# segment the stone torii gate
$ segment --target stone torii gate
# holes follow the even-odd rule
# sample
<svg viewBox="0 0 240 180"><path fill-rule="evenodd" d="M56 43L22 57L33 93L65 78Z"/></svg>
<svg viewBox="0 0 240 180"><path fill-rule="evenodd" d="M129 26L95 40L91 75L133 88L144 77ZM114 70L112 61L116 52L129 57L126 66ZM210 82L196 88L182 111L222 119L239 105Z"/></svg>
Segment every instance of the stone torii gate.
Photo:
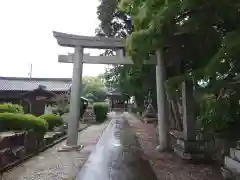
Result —
<svg viewBox="0 0 240 180"><path fill-rule="evenodd" d="M83 36L69 34L58 32L53 32L53 36L57 39L58 44L61 46L74 48L74 54L64 55L59 55L59 62L73 63L73 71L71 92L70 103L70 119L68 123L68 131L67 144L61 150L68 150L77 149L81 146L77 144L78 138L78 126L80 110L80 98L82 90L82 73L83 63L98 64L133 64L132 60L124 55L125 40L121 38L95 37ZM157 94L158 116L159 143L158 150L163 151L167 149L168 141L168 121L166 105L166 97L164 89L164 70L163 61L161 55L161 51L156 51L156 57L143 63L148 64L156 64L156 72ZM84 53L84 48L108 49L112 49L116 51L116 56L90 56Z"/></svg>

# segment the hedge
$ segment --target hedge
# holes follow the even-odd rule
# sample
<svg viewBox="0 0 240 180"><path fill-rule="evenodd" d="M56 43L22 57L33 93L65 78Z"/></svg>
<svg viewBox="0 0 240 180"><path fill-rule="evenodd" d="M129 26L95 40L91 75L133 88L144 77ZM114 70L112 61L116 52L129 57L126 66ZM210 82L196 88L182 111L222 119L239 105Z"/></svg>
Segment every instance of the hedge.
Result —
<svg viewBox="0 0 240 180"><path fill-rule="evenodd" d="M53 130L53 128L59 126L63 124L64 122L62 117L56 114L45 114L41 116L40 117L40 118L45 120L48 124L48 130Z"/></svg>
<svg viewBox="0 0 240 180"><path fill-rule="evenodd" d="M6 112L13 113L19 113L24 114L23 108L22 106L17 104L6 103L4 104L0 104L0 113Z"/></svg>
<svg viewBox="0 0 240 180"><path fill-rule="evenodd" d="M48 124L40 118L34 116L30 114L12 113L4 112L6 113L0 113L0 131L11 131L9 130L15 131L15 130L19 131L30 130L32 129L35 133L39 135L40 138L43 138L43 136L46 132L48 128Z"/></svg>
<svg viewBox="0 0 240 180"><path fill-rule="evenodd" d="M59 108L55 108L57 109L53 110L53 114L57 114L61 116L66 113L69 113L70 112L69 107L61 108L57 107ZM80 115L79 119L81 119L83 116L87 107L87 105L85 105L84 103L80 105Z"/></svg>
<svg viewBox="0 0 240 180"><path fill-rule="evenodd" d="M68 113L69 113L69 108L68 107L62 108L58 108L60 107L57 108L52 111L53 113L54 114L62 116L63 114Z"/></svg>
<svg viewBox="0 0 240 180"><path fill-rule="evenodd" d="M96 102L98 103L94 103L93 108L96 118L96 121L99 122L104 122L102 121L106 120L108 111L108 107L107 103L103 102Z"/></svg>

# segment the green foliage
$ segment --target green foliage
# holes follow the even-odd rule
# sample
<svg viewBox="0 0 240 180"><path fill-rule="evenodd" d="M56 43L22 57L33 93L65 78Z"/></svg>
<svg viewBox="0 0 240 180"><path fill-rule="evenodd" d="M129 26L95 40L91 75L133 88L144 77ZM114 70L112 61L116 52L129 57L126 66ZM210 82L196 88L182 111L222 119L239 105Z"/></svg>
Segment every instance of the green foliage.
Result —
<svg viewBox="0 0 240 180"><path fill-rule="evenodd" d="M58 107L54 110L53 109L53 113L58 115L61 116L66 113L69 113L69 108L65 106L64 107L62 106L63 107L60 106Z"/></svg>
<svg viewBox="0 0 240 180"><path fill-rule="evenodd" d="M206 91L202 94L210 93L215 95L208 97L204 97L200 104L200 113L198 119L203 126L203 130L212 132L219 135L226 136L233 131L234 127L239 127L239 88L233 87L234 82L240 71L240 64L238 59L240 55L239 41L240 37L240 27L239 23L240 19L239 2L226 0L219 1L215 0L210 1L202 0L187 0L183 1L177 0L121 0L119 7L131 16L134 28L132 34L128 36L126 46L127 52L136 64L140 64L153 53L158 49L162 49L162 54L166 71L167 87L172 96L178 94L177 90L180 83L186 79L190 79L194 81L194 87L195 91ZM204 90L199 83L204 80L206 82Z"/></svg>
<svg viewBox="0 0 240 180"><path fill-rule="evenodd" d="M92 102L102 101L105 100L106 96L106 89L103 80L100 76L96 77L83 77L83 95L84 97Z"/></svg>
<svg viewBox="0 0 240 180"><path fill-rule="evenodd" d="M135 99L139 108L142 108L144 99L147 94L149 90L151 90L153 97L154 101L156 100L155 95L156 97L156 79L155 66L150 65L141 67L137 65L126 65L124 66L117 66L110 68L105 71L105 78L106 86L110 89L119 89L130 96L135 96Z"/></svg>
<svg viewBox="0 0 240 180"><path fill-rule="evenodd" d="M56 105L57 105L56 109L53 110L54 115L55 114L59 114L61 116L64 114L69 112L69 95L70 94L66 93L65 94L58 96L56 100Z"/></svg>
<svg viewBox="0 0 240 180"><path fill-rule="evenodd" d="M24 113L23 108L22 106L17 104L6 103L4 104L0 104L0 113L6 112L13 113L19 113L23 114Z"/></svg>
<svg viewBox="0 0 240 180"><path fill-rule="evenodd" d="M106 120L108 111L108 107L107 103L103 102L96 102L98 103L94 103L93 108L96 118L97 123L98 122L102 122Z"/></svg>
<svg viewBox="0 0 240 180"><path fill-rule="evenodd" d="M48 129L48 122L47 124L44 120L43 122L42 119L34 116L35 115L29 114L24 114L23 116L23 120L25 117L26 121L24 122L28 123L29 122L28 130L29 129L33 129L34 132L38 134L40 138L43 138L44 135Z"/></svg>
<svg viewBox="0 0 240 180"><path fill-rule="evenodd" d="M139 60L136 60L134 65L123 65L125 66L119 65L113 66L106 68L104 75L104 82L106 87L111 90L114 89L120 89L123 93L127 93L130 97L135 96L138 106L142 106L145 95L151 90L153 95L156 96L156 91L155 86L156 88L155 73L155 66L142 66L141 62L142 56ZM131 16L127 13L122 11L118 8L118 0L100 0L100 4L98 8L98 17L100 21L100 26L97 30L97 34L101 36L114 37L125 37L131 33L134 28L132 25L132 20ZM142 45L143 50L147 50L146 42L144 42L144 45ZM108 50L105 54L107 55L111 55L114 53ZM144 40L148 42L148 38ZM154 100L157 99L153 97Z"/></svg>
<svg viewBox="0 0 240 180"><path fill-rule="evenodd" d="M53 130L53 128L61 125L64 123L63 118L61 116L54 114L46 114L42 115L38 118L41 118L45 120L48 124L48 130Z"/></svg>
<svg viewBox="0 0 240 180"><path fill-rule="evenodd" d="M40 118L34 116L30 114L11 113L6 112L4 113L0 113L0 131L22 131L33 130L41 139L43 136L48 128L48 124Z"/></svg>
<svg viewBox="0 0 240 180"><path fill-rule="evenodd" d="M131 20L130 16L128 14L121 11L117 8L119 0L100 0L100 4L97 9L98 19L100 20L100 24L98 30L97 28L96 33L100 36L105 36L114 37L112 36L120 37L124 37L132 31L132 27Z"/></svg>
<svg viewBox="0 0 240 180"><path fill-rule="evenodd" d="M173 77L172 81L180 83L184 79L194 78L197 80L209 76L213 79L229 74L233 75L239 72L240 67L237 59L240 54L239 46L240 28L239 23L240 18L239 5L238 1L233 1L223 0L220 2L216 0L210 1L202 0L194 1L188 0L184 1L174 0L169 1L163 0L139 0L135 1L131 0L121 0L119 7L131 16L134 29L133 33L127 38L127 53L131 56L135 63L141 63L153 52L160 48L164 49L163 54L164 59L168 71L175 71L174 76L180 76L180 78ZM178 59L181 63L176 63L176 60L168 57L169 54L174 54L176 49L179 51ZM168 76L169 82L171 82L171 77Z"/></svg>
<svg viewBox="0 0 240 180"><path fill-rule="evenodd" d="M229 133L231 133L233 125L234 124L238 121L239 121L239 115L240 109L238 104L237 106L232 103L228 97L220 98L218 98L214 95L205 95L202 99L200 103L199 110L200 110L199 115L197 119L201 125L203 131L213 133L218 136L225 137L229 135Z"/></svg>

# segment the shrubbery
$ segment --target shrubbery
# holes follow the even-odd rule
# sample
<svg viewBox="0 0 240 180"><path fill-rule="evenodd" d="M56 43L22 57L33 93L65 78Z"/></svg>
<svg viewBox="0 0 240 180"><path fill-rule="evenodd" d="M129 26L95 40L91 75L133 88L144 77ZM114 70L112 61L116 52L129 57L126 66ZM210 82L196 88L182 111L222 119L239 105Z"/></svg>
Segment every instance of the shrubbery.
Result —
<svg viewBox="0 0 240 180"><path fill-rule="evenodd" d="M0 131L7 131L13 130L18 131L31 130L31 129L40 137L38 138L43 138L43 136L47 130L48 128L48 124L40 118L34 116L30 114L12 113L6 112L4 113L0 113Z"/></svg>
<svg viewBox="0 0 240 180"><path fill-rule="evenodd" d="M61 107L57 107L57 108L53 110L53 114L57 114L61 116L66 113L69 113L70 111L69 107L65 106ZM80 111L80 115L79 119L81 119L83 116L88 104L84 103L83 102L82 104L83 100L81 100Z"/></svg>
<svg viewBox="0 0 240 180"><path fill-rule="evenodd" d="M53 109L53 114L57 114L57 115L61 116L66 113L69 113L69 108L68 107L62 108L59 107L57 108L54 110Z"/></svg>
<svg viewBox="0 0 240 180"><path fill-rule="evenodd" d="M94 103L94 106L93 107L96 118L96 121L99 122L103 122L107 117L108 110L108 106L107 103L103 102L97 102L99 103Z"/></svg>
<svg viewBox="0 0 240 180"><path fill-rule="evenodd" d="M56 114L45 114L39 117L43 119L48 123L48 128L49 130L53 130L53 128L59 126L63 124L64 122L62 117Z"/></svg>
<svg viewBox="0 0 240 180"><path fill-rule="evenodd" d="M19 113L24 114L23 108L22 106L17 104L6 103L4 104L0 104L0 113L6 112L13 113Z"/></svg>
<svg viewBox="0 0 240 180"><path fill-rule="evenodd" d="M226 97L224 98L218 98L214 95L205 95L201 100L199 105L199 115L197 119L198 119L199 123L200 124L203 131L212 133L218 136L226 137L229 136L232 132L234 135L235 131L234 128L238 122L239 110L239 106L237 103L236 105Z"/></svg>

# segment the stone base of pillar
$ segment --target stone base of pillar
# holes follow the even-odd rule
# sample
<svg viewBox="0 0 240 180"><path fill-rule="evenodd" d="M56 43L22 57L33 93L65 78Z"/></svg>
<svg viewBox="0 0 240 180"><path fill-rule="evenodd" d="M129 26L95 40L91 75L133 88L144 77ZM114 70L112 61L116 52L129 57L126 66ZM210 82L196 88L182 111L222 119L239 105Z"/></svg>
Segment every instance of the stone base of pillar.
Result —
<svg viewBox="0 0 240 180"><path fill-rule="evenodd" d="M58 152L65 152L74 151L78 151L82 150L84 146L82 145L71 146L64 144L66 145L64 145L58 149Z"/></svg>
<svg viewBox="0 0 240 180"><path fill-rule="evenodd" d="M225 156L224 159L224 165L221 169L221 172L224 178L230 180L239 180L240 178L240 156L239 141L237 144L237 148L230 148L230 151L229 156Z"/></svg>
<svg viewBox="0 0 240 180"><path fill-rule="evenodd" d="M160 144L156 147L156 151L159 152L169 152L170 151L170 147L168 143L167 145L163 144L162 145Z"/></svg>
<svg viewBox="0 0 240 180"><path fill-rule="evenodd" d="M198 144L197 140L195 141L190 141L179 139L177 140L177 144L173 145L174 152L182 158L182 159L187 160L210 160L211 158L208 153L207 153L199 147L198 148Z"/></svg>
<svg viewBox="0 0 240 180"><path fill-rule="evenodd" d="M162 145L158 145L156 148L156 151L159 152L166 152L167 151L166 148L161 146Z"/></svg>

